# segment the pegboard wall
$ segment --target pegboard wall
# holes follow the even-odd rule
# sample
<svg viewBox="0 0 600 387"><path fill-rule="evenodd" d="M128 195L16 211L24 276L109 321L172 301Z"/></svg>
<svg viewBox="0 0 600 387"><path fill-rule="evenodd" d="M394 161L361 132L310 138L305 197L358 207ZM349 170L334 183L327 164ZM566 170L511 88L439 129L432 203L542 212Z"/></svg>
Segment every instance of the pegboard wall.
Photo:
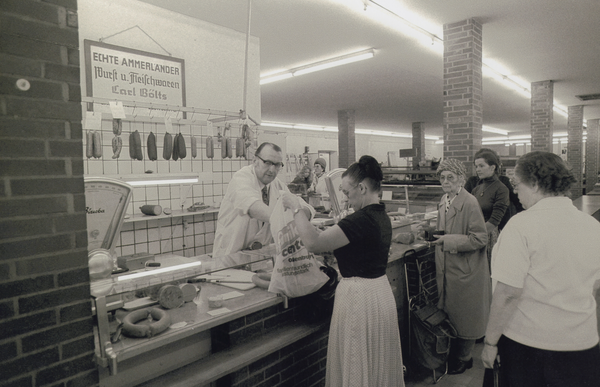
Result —
<svg viewBox="0 0 600 387"><path fill-rule="evenodd" d="M127 213L130 218L141 215L140 207L146 204L158 205L172 210L175 216L151 220L125 220L117 247L118 256L145 252L156 254L171 252L187 256L211 253L216 223L216 213L197 215L185 211L196 202L214 206L219 204L234 173L242 167L250 163L256 147L257 133L256 128L240 117L240 113L191 108L137 106L124 106L124 118L115 118L108 103L93 102L93 113L86 112L84 123L84 171L87 176L105 176L126 179L128 175L146 174L150 177L184 173L194 173L200 177L198 183L186 184L135 186ZM165 137L166 132L171 136L171 140L185 147L185 153L178 151L176 158ZM155 139L156 159L150 156L148 140L152 133ZM98 122L92 123L92 114ZM139 135L139 144L133 137ZM196 146L194 152L192 148L194 141ZM183 140L175 140L180 135Z"/></svg>

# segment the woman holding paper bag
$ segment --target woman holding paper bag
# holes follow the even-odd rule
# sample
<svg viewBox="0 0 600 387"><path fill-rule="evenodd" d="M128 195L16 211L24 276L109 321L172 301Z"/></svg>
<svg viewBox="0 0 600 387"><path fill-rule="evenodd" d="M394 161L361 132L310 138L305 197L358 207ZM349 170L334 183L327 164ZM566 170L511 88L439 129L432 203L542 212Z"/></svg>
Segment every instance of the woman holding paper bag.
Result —
<svg viewBox="0 0 600 387"><path fill-rule="evenodd" d="M293 211L296 225L303 242L308 250L315 253L333 251L343 277L336 290L334 307L329 336L326 377L326 386L404 386L402 358L396 306L392 290L386 275L386 270L392 234L391 222L379 197L383 175L379 163L372 156L362 156L359 162L353 164L343 173L341 189L347 198L348 204L355 212L340 220L338 224L320 233L310 222L301 210L298 196L286 193L283 197L284 207Z"/></svg>

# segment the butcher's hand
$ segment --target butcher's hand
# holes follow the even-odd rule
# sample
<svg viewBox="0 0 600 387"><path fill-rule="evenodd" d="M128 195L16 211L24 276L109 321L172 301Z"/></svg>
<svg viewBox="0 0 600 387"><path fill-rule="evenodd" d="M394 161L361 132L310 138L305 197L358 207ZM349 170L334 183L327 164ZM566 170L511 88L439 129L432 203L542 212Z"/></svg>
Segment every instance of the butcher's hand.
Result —
<svg viewBox="0 0 600 387"><path fill-rule="evenodd" d="M484 347L482 353L482 360L484 364L485 368L488 368L492 369L494 366L494 362L498 353L498 346L484 345Z"/></svg>
<svg viewBox="0 0 600 387"><path fill-rule="evenodd" d="M282 195L282 203L285 209L295 210L295 209L301 207L300 201L299 203L300 198L290 192L284 192Z"/></svg>

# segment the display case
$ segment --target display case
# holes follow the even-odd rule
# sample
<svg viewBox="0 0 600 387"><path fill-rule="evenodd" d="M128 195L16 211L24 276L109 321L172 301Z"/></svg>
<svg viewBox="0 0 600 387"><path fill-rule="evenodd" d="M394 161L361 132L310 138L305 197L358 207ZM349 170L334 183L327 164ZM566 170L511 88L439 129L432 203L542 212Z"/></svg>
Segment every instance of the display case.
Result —
<svg viewBox="0 0 600 387"><path fill-rule="evenodd" d="M440 185L418 184L419 185L405 184L397 184L383 183L381 188L382 192L382 200L386 205L386 211L403 214L411 214L426 213L436 211L439 202L444 193Z"/></svg>
<svg viewBox="0 0 600 387"><path fill-rule="evenodd" d="M94 319L95 359L99 369L100 385L114 387L139 385L185 365L211 356L213 352L211 330L230 321L279 304L287 305L287 299L257 286L253 278L256 272L272 270L275 251L274 244L217 257L207 254L187 257L170 254L156 254L140 253L118 258L115 249L117 237L123 223L132 193L132 186L117 179L106 177L85 177L85 182L91 299Z"/></svg>
<svg viewBox="0 0 600 387"><path fill-rule="evenodd" d="M161 266L147 265L143 268L113 275L109 278L91 281L92 302L95 319L96 361L99 366L101 385L115 387L137 385L193 362L210 356L212 352L211 329L232 320L287 301L283 295L270 293L252 283L251 276L257 271L269 271L273 267L274 245L257 250L242 251L223 258L204 255L193 257L182 257L171 254L157 255L150 261ZM141 338L124 331L124 322L127 315L139 310L150 312L154 308L165 310L168 317L168 326L155 334L147 333ZM170 288L182 289L181 295L163 294L164 289ZM136 324L142 326L155 323L149 316ZM183 291L184 287L192 287L194 293ZM222 258L233 264L224 267Z"/></svg>
<svg viewBox="0 0 600 387"><path fill-rule="evenodd" d="M436 171L437 167L425 166L417 168L411 167L389 167L383 166L382 171L384 176L383 181L384 184L395 184L402 185L406 184L411 185L439 185Z"/></svg>

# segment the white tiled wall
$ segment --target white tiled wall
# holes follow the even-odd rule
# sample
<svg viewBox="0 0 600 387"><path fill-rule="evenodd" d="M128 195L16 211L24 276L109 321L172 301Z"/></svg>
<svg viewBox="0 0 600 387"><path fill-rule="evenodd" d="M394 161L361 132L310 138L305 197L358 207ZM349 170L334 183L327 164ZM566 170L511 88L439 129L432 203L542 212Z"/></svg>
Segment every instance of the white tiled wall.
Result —
<svg viewBox="0 0 600 387"><path fill-rule="evenodd" d="M193 185L167 185L134 187L133 194L127 213L130 215L141 214L140 206L147 204L157 205L174 211L185 210L195 203L203 203L207 205L218 205L234 172L251 162L243 158L236 158L234 149L232 158L222 158L217 135L219 129L216 125L212 128L203 125L173 123L171 134L182 133L186 143L187 158L175 161L162 159L162 151L166 127L163 122L140 122L123 120L121 138L123 145L119 159L113 159L112 140L115 135L112 128L112 120L103 119L100 131L102 142L102 157L85 159L85 175L90 176L123 176L151 171L162 174L192 172L200 174L202 180ZM171 253L186 256L194 256L212 252L217 212L200 215L191 214L153 220L144 220L126 221L122 227L116 250L118 256L147 252L152 254ZM144 160L131 160L129 153L129 134L136 130L140 133ZM151 130L157 138L158 161L149 161L147 153L147 138ZM209 159L206 154L206 139L210 135L214 141L214 158ZM197 138L197 157L192 159L191 150L191 135ZM233 123L230 135L238 135L240 123ZM235 147L235 136L232 142ZM86 145L84 140L84 155Z"/></svg>
<svg viewBox="0 0 600 387"><path fill-rule="evenodd" d="M160 254L171 253L188 257L211 253L215 234L217 213L208 213L207 214L191 215L153 220L143 220L132 222L125 222L122 227L116 249L117 256L122 256L140 253Z"/></svg>

